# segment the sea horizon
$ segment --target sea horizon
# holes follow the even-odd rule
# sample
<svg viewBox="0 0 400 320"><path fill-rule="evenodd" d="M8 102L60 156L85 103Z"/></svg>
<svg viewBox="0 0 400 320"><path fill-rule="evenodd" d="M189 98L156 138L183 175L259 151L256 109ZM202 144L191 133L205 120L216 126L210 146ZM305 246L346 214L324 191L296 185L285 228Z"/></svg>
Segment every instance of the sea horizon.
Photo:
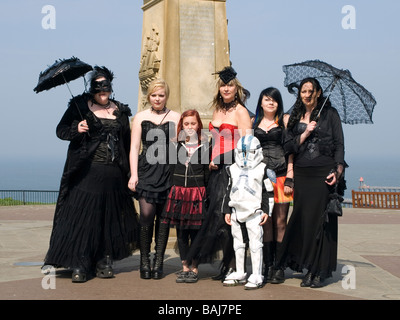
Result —
<svg viewBox="0 0 400 320"><path fill-rule="evenodd" d="M56 157L54 158L34 159L30 158L28 162L19 158L15 159L9 158L0 160L0 167L2 168L0 174L0 190L35 190L58 191L65 161L66 158ZM391 157L384 159L381 158L377 159L361 157L354 157L345 160L349 166L346 170L346 178L347 188L344 195L346 199L351 199L351 190L358 190L360 183L360 179L362 176L365 185L372 187L400 187L400 172L398 169L398 160Z"/></svg>

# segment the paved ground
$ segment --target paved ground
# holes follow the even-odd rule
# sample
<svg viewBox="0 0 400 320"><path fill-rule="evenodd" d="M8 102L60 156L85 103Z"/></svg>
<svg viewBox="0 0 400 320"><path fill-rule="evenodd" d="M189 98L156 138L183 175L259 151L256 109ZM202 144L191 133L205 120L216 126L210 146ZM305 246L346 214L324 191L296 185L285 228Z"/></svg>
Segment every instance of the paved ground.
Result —
<svg viewBox="0 0 400 320"><path fill-rule="evenodd" d="M178 303L178 301L205 301L248 300L258 301L265 300L400 300L400 210L359 209L344 208L344 216L339 219L339 243L337 271L325 287L319 289L303 288L299 286L302 275L288 270L286 283L279 285L267 284L264 288L252 291L246 291L241 287L227 288L222 286L221 282L209 279L218 271L215 265L200 265L200 280L194 284L175 284L175 272L181 269L180 259L173 250L174 234L170 238L170 243L166 253L165 270L166 276L161 280L142 280L139 276L139 253L115 263L116 276L111 279L101 279L95 278L83 284L71 283L71 273L63 270L57 271L55 276L41 274L41 265L47 249L52 225L54 206L16 206L14 207L0 207L0 300L159 300L156 308L167 303Z"/></svg>

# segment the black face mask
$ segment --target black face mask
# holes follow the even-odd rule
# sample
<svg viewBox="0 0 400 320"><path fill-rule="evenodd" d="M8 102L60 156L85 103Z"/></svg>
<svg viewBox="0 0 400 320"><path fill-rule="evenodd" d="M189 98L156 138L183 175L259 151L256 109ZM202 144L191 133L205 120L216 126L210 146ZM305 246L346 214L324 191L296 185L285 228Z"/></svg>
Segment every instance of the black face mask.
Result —
<svg viewBox="0 0 400 320"><path fill-rule="evenodd" d="M90 93L95 94L101 92L112 92L112 86L110 81L106 79L101 81L92 80L90 89Z"/></svg>

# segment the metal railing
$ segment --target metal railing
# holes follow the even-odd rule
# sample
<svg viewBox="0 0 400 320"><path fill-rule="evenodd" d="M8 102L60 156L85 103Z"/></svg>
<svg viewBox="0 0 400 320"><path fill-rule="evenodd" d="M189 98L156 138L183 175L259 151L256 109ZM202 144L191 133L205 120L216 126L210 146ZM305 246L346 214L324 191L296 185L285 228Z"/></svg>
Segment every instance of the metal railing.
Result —
<svg viewBox="0 0 400 320"><path fill-rule="evenodd" d="M34 190L0 190L0 206L26 205L55 204L57 200L59 191Z"/></svg>
<svg viewBox="0 0 400 320"><path fill-rule="evenodd" d="M59 191L29 190L0 190L0 206L26 205L54 204L56 203L58 197ZM342 206L345 207L352 207L352 199L344 199Z"/></svg>

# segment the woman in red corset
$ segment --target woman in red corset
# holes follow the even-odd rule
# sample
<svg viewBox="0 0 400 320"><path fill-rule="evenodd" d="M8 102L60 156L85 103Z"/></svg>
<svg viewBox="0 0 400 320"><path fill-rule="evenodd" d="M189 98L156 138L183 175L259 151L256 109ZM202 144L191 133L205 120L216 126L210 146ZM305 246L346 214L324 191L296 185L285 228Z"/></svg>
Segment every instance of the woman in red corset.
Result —
<svg viewBox="0 0 400 320"><path fill-rule="evenodd" d="M214 110L212 120L209 125L209 129L212 135L212 150L209 168L211 172L207 188L207 194L209 197L209 204L205 221L202 226L193 244L189 253L190 258L197 259L198 263L212 263L215 257L217 252L222 250L223 256L221 267L221 274L213 278L223 280L227 272L234 257L233 244L230 228L224 221L224 215L228 209L228 204L224 201L229 180L227 175L226 166L232 164L234 160L234 149L241 135L245 135L247 130L251 130L251 122L249 113L244 104L245 96L243 87L236 77L237 74L232 67L226 67L222 71L218 72L219 78L217 82L217 92L214 98L212 106Z"/></svg>

